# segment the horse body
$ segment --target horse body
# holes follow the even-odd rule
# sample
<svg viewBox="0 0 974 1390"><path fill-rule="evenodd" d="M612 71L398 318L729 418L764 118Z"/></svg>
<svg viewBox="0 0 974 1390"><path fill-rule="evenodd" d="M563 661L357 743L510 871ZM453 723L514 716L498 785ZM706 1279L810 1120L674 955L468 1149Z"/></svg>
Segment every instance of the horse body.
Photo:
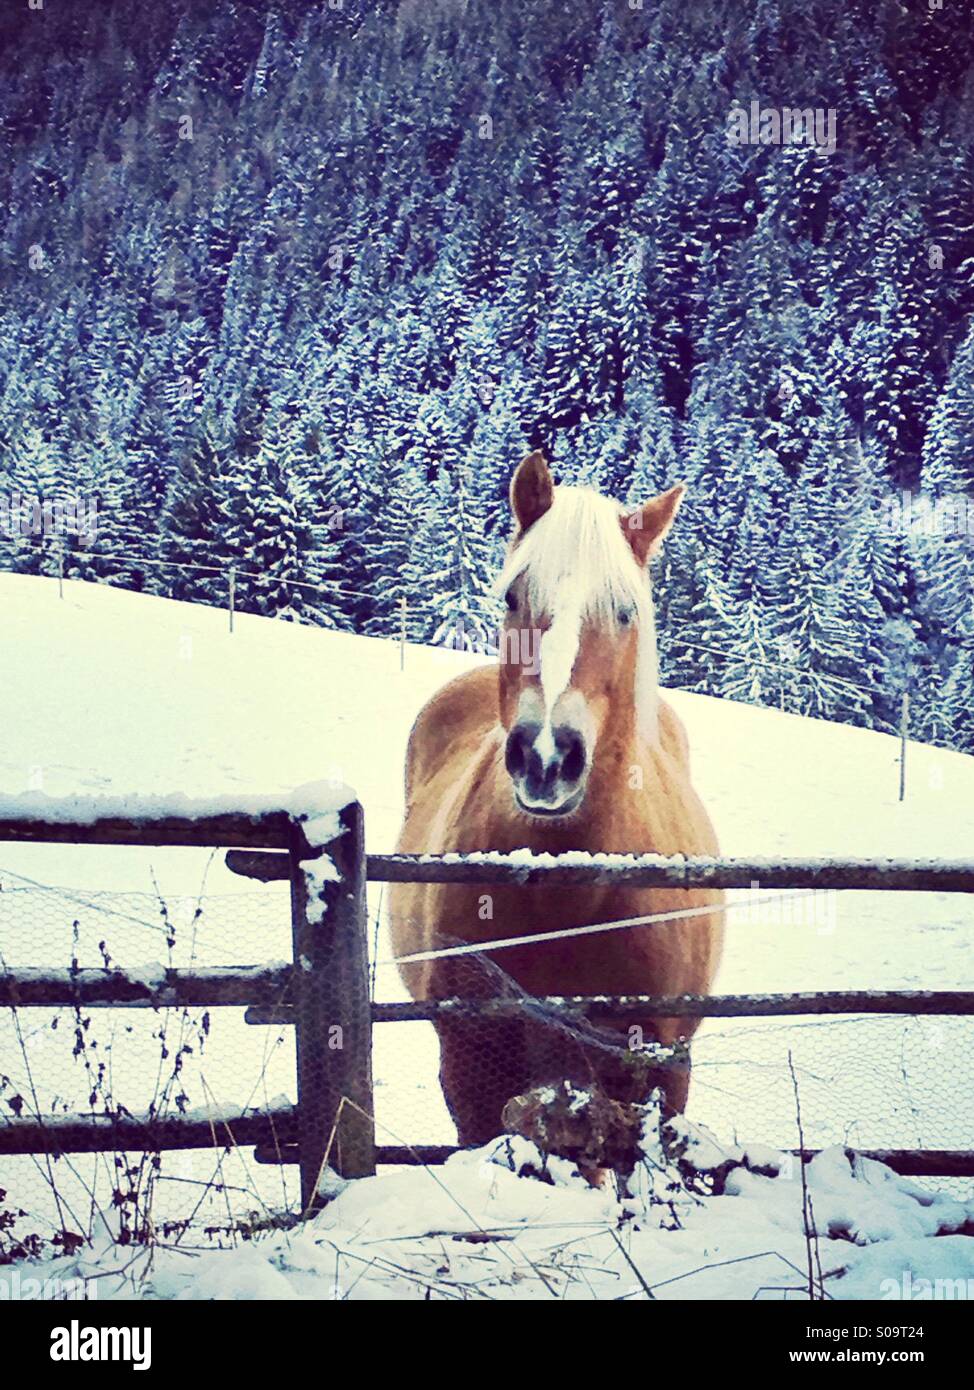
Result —
<svg viewBox="0 0 974 1390"><path fill-rule="evenodd" d="M658 698L653 681L651 718L641 718L633 695L647 651L634 636L605 635L591 615L578 610L576 651L553 657L564 669L554 694L543 669L555 645L541 640L541 661L507 661L472 671L450 682L422 711L413 727L407 755L405 820L398 849L410 853L530 850L558 854L574 850L609 853L714 854L718 848L712 826L691 784L686 736L673 710ZM390 927L396 957L467 943L483 943L709 905L712 915L508 947L488 957L531 996L571 994L676 994L707 991L717 966L722 938L721 893L710 890L668 890L606 885L565 888L439 884L397 884L390 893ZM501 1131L500 1114L507 1099L548 1077L527 1032L513 1025L443 1017L436 1023L441 1045L441 1082L462 1144L482 1143ZM417 1000L492 993L492 980L466 955L401 964L404 983ZM691 1036L696 1020L649 1018L639 1021L644 1040L668 1043ZM530 565L518 581L525 590L520 605L545 634L556 631L559 619L530 594ZM684 1108L689 1067L672 1067L660 1079L666 1102L675 1109ZM521 540L533 523L521 512ZM543 704L552 716L545 731Z"/></svg>

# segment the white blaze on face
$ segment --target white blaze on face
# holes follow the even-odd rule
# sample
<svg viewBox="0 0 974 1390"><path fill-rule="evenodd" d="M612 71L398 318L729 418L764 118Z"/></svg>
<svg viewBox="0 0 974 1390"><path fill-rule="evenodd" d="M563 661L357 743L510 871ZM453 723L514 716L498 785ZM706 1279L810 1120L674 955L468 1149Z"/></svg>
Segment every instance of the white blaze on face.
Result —
<svg viewBox="0 0 974 1390"><path fill-rule="evenodd" d="M537 741L538 752L544 762L555 754L553 727L554 712L558 700L569 687L580 644L583 615L583 601L579 595L565 595L565 600L554 617L550 626L543 634L540 647L540 678L544 710L542 730Z"/></svg>

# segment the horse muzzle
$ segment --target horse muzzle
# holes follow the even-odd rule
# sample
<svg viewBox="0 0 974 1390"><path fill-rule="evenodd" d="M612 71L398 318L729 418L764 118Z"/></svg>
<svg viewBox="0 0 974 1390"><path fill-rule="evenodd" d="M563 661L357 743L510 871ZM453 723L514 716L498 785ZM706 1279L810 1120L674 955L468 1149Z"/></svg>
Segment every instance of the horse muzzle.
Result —
<svg viewBox="0 0 974 1390"><path fill-rule="evenodd" d="M505 764L512 781L517 805L525 813L541 817L568 815L577 809L583 799L589 766L589 758L585 740L580 731L566 724L552 729L520 721L510 730L505 747Z"/></svg>

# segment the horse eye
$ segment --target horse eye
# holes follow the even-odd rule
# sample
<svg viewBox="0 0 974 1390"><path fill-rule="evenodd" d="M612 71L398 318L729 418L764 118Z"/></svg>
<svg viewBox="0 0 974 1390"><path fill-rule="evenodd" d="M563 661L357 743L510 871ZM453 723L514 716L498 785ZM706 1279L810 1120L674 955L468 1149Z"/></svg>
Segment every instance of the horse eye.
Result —
<svg viewBox="0 0 974 1390"><path fill-rule="evenodd" d="M634 616L634 610L630 607L623 607L618 610L617 617L619 624L624 627L629 626L633 620Z"/></svg>
<svg viewBox="0 0 974 1390"><path fill-rule="evenodd" d="M518 599L513 587L506 592L506 604L509 611L516 612L518 605Z"/></svg>

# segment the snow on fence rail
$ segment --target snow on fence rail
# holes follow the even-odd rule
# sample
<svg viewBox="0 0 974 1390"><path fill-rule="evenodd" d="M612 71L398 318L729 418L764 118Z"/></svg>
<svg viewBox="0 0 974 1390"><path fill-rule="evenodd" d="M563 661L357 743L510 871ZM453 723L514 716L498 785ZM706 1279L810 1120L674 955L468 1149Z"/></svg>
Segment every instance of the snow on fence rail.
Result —
<svg viewBox="0 0 974 1390"><path fill-rule="evenodd" d="M593 883L623 882L636 886L749 888L759 883L761 888L896 889L914 891L974 891L974 860L893 859L725 858L647 855L643 856L570 854L557 856L516 853L431 856L368 856L368 878L383 881L504 883L566 888Z"/></svg>
<svg viewBox="0 0 974 1390"><path fill-rule="evenodd" d="M239 1112L205 1111L167 1117L85 1115L18 1118L0 1124L0 1154L196 1148L253 1144L258 1162L299 1164L303 1209L313 1207L326 1163L347 1177L372 1173L377 1162L439 1162L453 1150L449 1145L375 1145L371 1057L373 1024L426 1020L454 1010L502 1020L523 1004L510 998L373 1003L369 991L365 882L376 881L511 883L557 889L593 882L625 882L642 886L818 889L974 892L974 860L886 859L749 859L598 855L365 855L361 806L332 795L331 806L281 809L255 804L246 811L194 806L191 814L173 814L172 806L89 806L61 803L0 818L0 840L228 847L227 866L247 878L291 883L292 961L232 967L56 970L24 967L0 973L0 1007L85 1006L106 1007L245 1006L247 1023L295 1027L298 1104ZM838 1014L973 1015L974 991L845 991L814 993L550 998L544 1005L596 1021L673 1016L753 1017ZM905 1175L974 1176L974 1150L885 1149L864 1151Z"/></svg>
<svg viewBox="0 0 974 1390"><path fill-rule="evenodd" d="M974 859L888 858L764 858L595 854L571 852L558 856L520 851L509 855L494 852L435 855L367 855L366 876L371 881L501 884L569 888L587 884L625 883L640 887L764 888L974 892ZM233 872L264 881L287 878L286 863L281 855L230 851L226 860Z"/></svg>

